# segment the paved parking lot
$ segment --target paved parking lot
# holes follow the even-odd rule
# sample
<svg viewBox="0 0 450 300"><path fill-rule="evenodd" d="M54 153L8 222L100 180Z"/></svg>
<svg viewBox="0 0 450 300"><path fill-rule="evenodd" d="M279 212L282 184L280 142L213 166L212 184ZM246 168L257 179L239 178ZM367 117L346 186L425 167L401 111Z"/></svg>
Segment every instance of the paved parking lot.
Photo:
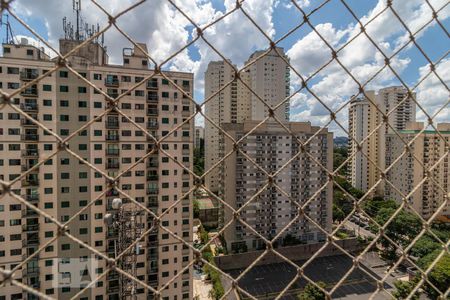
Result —
<svg viewBox="0 0 450 300"><path fill-rule="evenodd" d="M268 299L273 299L289 284L296 275L296 271L294 267L287 263L278 263L259 266L254 267L239 281L239 285L251 294L259 298ZM352 260L345 255L334 256L317 258L305 268L305 275L314 281L324 281L327 285L327 290L331 290L335 284L339 281L352 266ZM344 283L332 294L333 298L366 299L368 294L373 293L376 289L376 282L374 278L378 279L381 277L367 267L362 266L371 276L359 269L354 270L347 278ZM289 292L283 299L297 299L296 296L308 282L304 279L300 279L294 283ZM230 275L236 278L243 270L230 270ZM300 266L306 261L296 261L295 263ZM386 283L386 288L391 288Z"/></svg>

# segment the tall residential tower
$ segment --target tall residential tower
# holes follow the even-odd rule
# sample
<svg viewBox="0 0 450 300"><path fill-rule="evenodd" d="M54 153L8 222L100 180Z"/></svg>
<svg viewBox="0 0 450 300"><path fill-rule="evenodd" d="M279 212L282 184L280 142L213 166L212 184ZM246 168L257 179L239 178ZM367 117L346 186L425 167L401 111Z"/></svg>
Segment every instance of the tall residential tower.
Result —
<svg viewBox="0 0 450 300"><path fill-rule="evenodd" d="M350 176L352 185L357 188L363 191L367 191L373 187L380 178L380 170L384 170L387 166L385 160L385 151L386 135L406 128L407 122L414 122L416 118L415 115L415 94L409 95L405 88L393 86L379 90L377 94L373 91L367 91L365 96L354 100L350 103L349 112L349 155L352 156L350 163ZM374 192L381 195L384 193L384 182L380 182L377 186ZM381 124L383 121L383 114L387 116L387 123ZM358 146L363 141L362 145Z"/></svg>
<svg viewBox="0 0 450 300"><path fill-rule="evenodd" d="M282 57L273 49L264 55L265 51L256 51L251 55L246 63L246 68L239 74L240 78L230 83L234 79L235 71L231 66L231 62L217 61L210 62L205 73L205 99L212 97L206 104L206 114L216 125L221 126L226 123L241 123L247 120L262 120L270 114L268 108L259 98L263 99L268 105L274 107L280 103L289 96L290 74L290 69L283 59L288 60L284 53L283 48L276 48ZM210 170L225 154L223 146L226 138L217 127L205 119L205 170ZM206 177L206 185L212 192L218 192L222 189L221 184L222 180L220 176L221 166L217 165ZM275 110L274 115L282 122L289 122L289 101L286 101Z"/></svg>
<svg viewBox="0 0 450 300"><path fill-rule="evenodd" d="M68 226L71 234L103 254L112 257L118 254L121 233L104 223L105 214L114 212L111 201L115 198L123 198L124 208L133 206L129 200L108 184L106 178L63 149L53 156L60 146L55 138L33 122L21 116L8 105L0 108L0 166L0 180L11 181L32 168L38 162L51 156L43 165L36 167L12 186L13 192L61 222L65 222L75 216ZM154 140L113 109L101 118L77 133L68 142L68 147L97 168L114 177L123 172L117 186L132 198L159 214L168 209L189 190L193 178L162 152L161 148L190 168L193 158L193 123L185 125L166 138L158 148ZM134 121L158 138L165 136L193 112L191 101L159 74L148 80L143 79L154 72L148 68L148 58L138 49L124 49L122 65L110 65L104 48L99 44L91 41L68 58L71 65L80 75L114 98L141 82L137 88L120 99L117 108ZM65 139L89 121L105 112L112 105L104 96L68 70L64 66L13 97L12 102L30 116ZM136 277L150 285L158 288L177 276L162 293L163 298L192 299L192 269L180 274L193 255L180 242L161 229L156 228L147 235L132 252L136 255L134 269ZM5 195L0 202L0 266L10 270L58 234L57 227L33 210L27 208L9 195ZM96 274L89 274L93 279L107 269L106 261L63 235L51 243L13 277L51 297L69 298L79 291L79 287L56 283L55 267L63 258L84 261L91 259L97 263ZM11 93L58 65L39 49L24 43L19 45L3 44L3 55L0 59L0 81L3 91ZM164 215L160 223L186 241L192 241L192 218L190 200L187 196ZM119 299L126 293L123 278L116 272L110 272L82 295L83 299ZM183 88L186 93L193 94L193 73L168 72L164 74ZM0 294L8 299L22 298L22 289L7 283ZM142 213L134 224L145 231L154 225L153 217L141 209ZM82 40L60 39L60 51L64 55L80 44ZM138 299L152 299L152 293L138 285L136 291ZM81 272L75 264L73 272ZM145 50L145 44L139 44Z"/></svg>

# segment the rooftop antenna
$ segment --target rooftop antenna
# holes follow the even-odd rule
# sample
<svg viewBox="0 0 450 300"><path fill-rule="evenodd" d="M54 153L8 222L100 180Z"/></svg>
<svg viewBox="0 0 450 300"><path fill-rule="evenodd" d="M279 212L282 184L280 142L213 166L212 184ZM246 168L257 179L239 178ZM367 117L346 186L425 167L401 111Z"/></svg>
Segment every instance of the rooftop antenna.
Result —
<svg viewBox="0 0 450 300"><path fill-rule="evenodd" d="M76 13L76 26L75 39L77 40L81 40L80 31L80 23L82 22L81 17L81 0L73 0L73 9Z"/></svg>
<svg viewBox="0 0 450 300"><path fill-rule="evenodd" d="M15 44L15 39L13 34L11 25L9 21L9 15L7 14L3 15L0 15L0 24L1 26L5 26L6 32L6 38L5 43L10 44ZM6 19L6 21L3 20L3 17L7 18Z"/></svg>
<svg viewBox="0 0 450 300"><path fill-rule="evenodd" d="M66 16L62 18L63 24L64 38L68 40L80 41L84 41L84 40L92 37L100 32L100 27L98 23L96 25L91 25L87 22L83 22L83 19L81 11L82 7L81 6L81 0L73 0L73 11L75 12L76 18L75 24L69 21ZM93 39L93 43L97 43L101 42L101 46L104 47L104 38L102 32L101 37L97 36Z"/></svg>

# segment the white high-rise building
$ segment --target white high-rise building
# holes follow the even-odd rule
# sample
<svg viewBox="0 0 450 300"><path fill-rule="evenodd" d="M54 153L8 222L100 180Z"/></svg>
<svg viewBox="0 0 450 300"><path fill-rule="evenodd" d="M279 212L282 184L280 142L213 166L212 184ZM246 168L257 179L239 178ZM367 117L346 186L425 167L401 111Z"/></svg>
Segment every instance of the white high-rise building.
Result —
<svg viewBox="0 0 450 300"><path fill-rule="evenodd" d="M363 191L367 191L379 181L380 177L380 170L384 170L386 166L385 157L385 149L386 135L406 128L406 123L415 121L415 94L408 96L408 92L405 88L399 87L388 87L383 89L379 90L377 94L373 91L366 91L367 98L363 97L354 100L350 103L349 110L349 155L352 157L350 163L350 178L353 186ZM384 192L384 182L380 182L373 192L382 195ZM387 115L387 124L380 125L383 121L383 114ZM360 148L356 142L360 143L364 141Z"/></svg>
<svg viewBox="0 0 450 300"><path fill-rule="evenodd" d="M284 60L289 60L285 54L283 48L277 48L277 50L282 56L281 58L275 50L271 50L268 54L264 55L265 51L256 51L250 56L246 63L247 64L255 60L247 69L249 73L249 80L251 88L256 93L250 93L251 111L251 120L262 120L269 115L269 109L256 95L263 99L270 106L275 107L290 95L290 68ZM286 101L274 112L275 116L282 122L289 122L289 101ZM263 57L259 58L262 54Z"/></svg>
<svg viewBox="0 0 450 300"><path fill-rule="evenodd" d="M206 105L206 114L215 124L220 126L226 123L241 123L247 120L262 120L269 115L269 111L262 101L257 98L256 94L270 105L274 107L288 97L290 92L289 87L290 83L289 68L285 61L272 49L268 54L258 59L265 51L257 51L250 56L246 64L256 61L240 73L240 79L228 84L234 77L234 70L229 63L222 61L216 61L210 62L205 73L205 98L215 95ZM205 171L209 170L226 154L223 147L225 136L212 124L205 119ZM218 164L206 177L205 184L212 192L219 192L222 180L220 176L221 168ZM282 122L289 122L289 100L274 111L274 115ZM286 59L283 48L277 48L278 52Z"/></svg>

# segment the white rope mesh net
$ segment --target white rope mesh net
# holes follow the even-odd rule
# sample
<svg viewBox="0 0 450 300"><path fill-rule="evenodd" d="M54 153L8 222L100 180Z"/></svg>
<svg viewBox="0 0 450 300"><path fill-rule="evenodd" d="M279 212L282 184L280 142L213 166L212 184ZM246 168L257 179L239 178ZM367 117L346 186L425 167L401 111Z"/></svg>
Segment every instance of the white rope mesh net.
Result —
<svg viewBox="0 0 450 300"><path fill-rule="evenodd" d="M0 180L2 192L0 202L7 195L28 209L46 218L56 226L58 233L11 270L0 269L2 275L1 284L9 283L43 299L54 299L42 291L13 278L13 274L17 272L47 247L64 236L107 261L107 268L71 299L79 298L85 290L90 288L113 271L136 282L138 286L152 293L158 298L166 287L196 263L201 262L220 273L223 279L231 283L221 298L233 297L258 299L239 284L240 280L254 268L270 252L296 269L298 274L273 298L281 299L298 280L302 279L320 289L327 298L332 298L334 292L341 286L354 270L358 269L372 278L378 285L371 298L381 292L388 298L393 296L392 291L385 289L385 282L404 260L415 266L420 277L407 298L413 298L416 292L426 285L434 289L441 299L448 299L450 290L439 290L429 278L431 272L441 258L449 254L449 240L443 240L431 230L432 224L448 203L449 193L431 174L439 163L448 158L450 149L448 140L440 134L434 119L449 106L449 100L431 116L412 95L428 76L434 75L448 93L447 83L435 69L447 57L448 51L439 59L433 62L416 40L417 35L431 23L436 23L448 39L449 33L438 15L448 6L433 7L428 0L424 0L432 11L432 18L415 32L411 31L396 11L392 1L387 0L385 8L368 21L362 22L348 0L339 0L360 27L360 33L337 49L312 25L311 17L330 2L314 3L316 7L307 13L295 0L290 1L294 8L303 16L303 20L278 40L273 40L247 11L244 0L237 0L234 7L205 26L198 26L176 1L167 0L168 4L177 11L196 29L197 35L188 43L177 51L168 55L160 64L127 33L118 26L118 19L126 19L129 11L139 9L145 0L139 1L113 16L96 0L90 1L107 16L108 21L96 34L86 39L64 56L13 11L12 1L1 0L1 12L10 14L13 18L27 29L43 44L57 54L56 66L11 93L0 90L1 98L0 111L8 107L53 137L58 146L51 154L13 180ZM340 170L348 164L352 157L348 157L341 165L333 170L327 169L306 147L321 131L302 142L273 112L302 91L309 93L328 111L329 119L321 128L325 128L334 123L344 132L348 134L347 128L338 121L337 114L346 109L352 100L362 95L370 101L365 88L384 70L389 70L407 92L407 96L387 113L381 110L382 122L360 142L353 140L362 155L379 170L380 178L361 198L356 198L339 184ZM138 83L114 98L85 78L67 62L67 58L111 28L115 28L137 49L141 50L153 65L149 67L154 71L144 81L160 76L168 81L182 95L191 102L194 112L163 137L153 136L148 130L125 113L119 106L123 98L142 84ZM232 211L233 219L225 221L216 236L222 235L226 228L236 220L266 244L263 253L235 278L202 257L202 252L210 246L214 238L198 249L163 225L161 221L172 209L199 189L203 189L226 209ZM105 177L105 190L65 222L60 221L13 192L11 187L62 151ZM65 137L59 135L31 116L11 100L22 92L43 80L48 75L53 74L63 67L79 79L105 97L106 107L103 113L88 121ZM253 157L240 149L240 144L259 127L269 121L275 122L299 144L297 155L304 155L316 163L327 176L326 182L308 199L300 203L276 183L276 177L294 158L278 170L270 172L258 165ZM147 229L124 251L111 258L82 241L67 230L69 225L99 199L103 198L112 189L116 190L119 196L127 199L153 219L153 225ZM86 160L69 147L71 139L111 112L115 112L144 133L155 145L154 149L127 168L120 170L116 177L112 177L92 162ZM387 121L390 114L404 102L409 100L414 101L417 107L426 117L428 124L446 144L444 154L435 165L426 166L421 159L413 155L413 159L425 169L422 181L405 195L387 179L386 175L404 155L410 155L414 140L425 131L425 127L407 142ZM120 178L155 153L166 156L178 166L190 174L194 181L189 190L160 215L129 195L118 184ZM164 285L156 288L122 270L119 264L125 253L137 245L155 228L171 236L193 252L193 259ZM223 84L221 88L202 101L189 94L163 70L173 58L192 45L200 41L204 43L235 71L234 79ZM200 115L234 145L234 150L226 154L214 165L200 176L160 146L174 132L193 122ZM239 139L235 139L203 112L205 105L235 81L239 81L268 108L269 115L252 130ZM206 175L226 160L233 152L237 152L254 165L265 177L266 181L250 200L238 209L231 206L220 197L214 194L202 183ZM267 40L267 51L240 68L230 64L226 53L222 53L205 35L205 31L230 15L239 13L256 27ZM272 107L245 82L241 80L241 72L272 51L275 51L301 81L301 87L276 105ZM261 234L241 217L240 213L262 193L271 189L285 196L298 210L298 215L271 239ZM300 27L313 31L330 51L329 60L306 77L280 53L276 46ZM280 253L273 243L299 218L303 218L319 229L327 238L323 246L300 266ZM331 109L311 88L311 80L331 63L336 63L358 86L357 94L336 110ZM330 233L308 215L307 206L331 183L354 203L352 210ZM384 59L385 65L371 74L365 82L360 82L340 58L341 53L351 41L361 35L365 37ZM336 247L343 254L352 260L353 264L335 285L326 289L305 274L305 269L329 246ZM405 144L404 152L385 168L378 166L362 149L362 145L383 126L388 126ZM339 245L334 237L355 212L363 214L378 230L373 238L360 253L355 256ZM366 30L366 26L386 12L390 12L399 21L411 37L392 54L388 55ZM384 224L380 224L361 208L379 184L388 185L402 195L404 200ZM415 47L430 65L429 71L412 86L408 85L391 65L392 60L406 47ZM399 257L383 278L376 278L360 266L362 258L382 239L395 247ZM431 182L445 195L441 205L427 221L406 200L426 182ZM419 234L405 245L401 245L386 234L388 227L399 214L406 209L421 220L423 226ZM426 234L434 237L442 247L441 252L426 269L420 268L411 257L410 251L416 242Z"/></svg>

